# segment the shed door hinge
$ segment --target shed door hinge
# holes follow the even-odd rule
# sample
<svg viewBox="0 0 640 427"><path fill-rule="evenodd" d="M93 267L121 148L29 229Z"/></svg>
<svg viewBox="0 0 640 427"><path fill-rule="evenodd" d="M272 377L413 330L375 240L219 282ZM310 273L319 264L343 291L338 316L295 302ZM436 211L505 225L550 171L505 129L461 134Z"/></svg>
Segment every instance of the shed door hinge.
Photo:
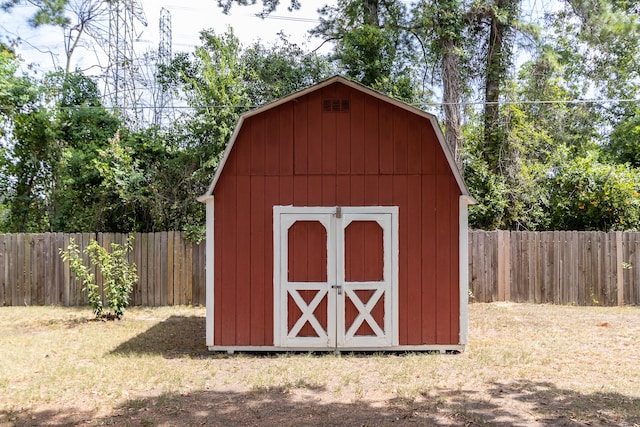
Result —
<svg viewBox="0 0 640 427"><path fill-rule="evenodd" d="M341 217L341 207L336 207L336 212L335 214L337 219L340 219Z"/></svg>

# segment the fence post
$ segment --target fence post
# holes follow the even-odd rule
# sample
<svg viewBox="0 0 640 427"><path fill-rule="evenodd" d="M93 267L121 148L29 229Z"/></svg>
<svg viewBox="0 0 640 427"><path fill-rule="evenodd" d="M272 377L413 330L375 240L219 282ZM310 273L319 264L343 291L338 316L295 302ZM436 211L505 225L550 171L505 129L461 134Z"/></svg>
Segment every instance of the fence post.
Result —
<svg viewBox="0 0 640 427"><path fill-rule="evenodd" d="M623 270L622 231L616 231L616 272L617 298L617 302L618 306L624 305L624 291Z"/></svg>
<svg viewBox="0 0 640 427"><path fill-rule="evenodd" d="M510 285L511 287L510 278L511 274L510 251L510 231L497 231L498 243L498 300L503 301L510 301Z"/></svg>

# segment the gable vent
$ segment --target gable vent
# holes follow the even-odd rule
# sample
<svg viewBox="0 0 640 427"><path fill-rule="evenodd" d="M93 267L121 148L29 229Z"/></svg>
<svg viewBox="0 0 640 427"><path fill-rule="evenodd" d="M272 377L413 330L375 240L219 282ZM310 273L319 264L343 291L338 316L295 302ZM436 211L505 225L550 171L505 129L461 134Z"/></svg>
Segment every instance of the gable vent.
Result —
<svg viewBox="0 0 640 427"><path fill-rule="evenodd" d="M324 113L325 112L348 112L350 108L350 101L347 99L324 99L322 103Z"/></svg>

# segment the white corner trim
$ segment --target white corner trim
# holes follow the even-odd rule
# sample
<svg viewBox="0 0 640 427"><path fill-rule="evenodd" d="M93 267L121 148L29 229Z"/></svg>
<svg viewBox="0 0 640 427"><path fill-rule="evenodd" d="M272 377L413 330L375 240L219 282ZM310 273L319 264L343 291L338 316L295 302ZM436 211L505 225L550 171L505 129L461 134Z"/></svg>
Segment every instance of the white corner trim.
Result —
<svg viewBox="0 0 640 427"><path fill-rule="evenodd" d="M464 195L464 194L460 196L466 203L468 205L474 205L478 203L477 200L470 195Z"/></svg>
<svg viewBox="0 0 640 427"><path fill-rule="evenodd" d="M214 345L214 252L215 248L214 241L214 198L211 196L206 198L206 221L205 266L206 302L206 344L209 348Z"/></svg>
<svg viewBox="0 0 640 427"><path fill-rule="evenodd" d="M274 309L273 322L274 346L278 347L282 346L281 320L280 317L281 309L280 304L281 284L281 275L280 266L281 262L280 257L284 257L288 258L288 254L277 255L281 248L281 214L283 211L283 206L273 206L273 228L272 232L273 240L273 297Z"/></svg>
<svg viewBox="0 0 640 427"><path fill-rule="evenodd" d="M392 346L399 346L399 298L398 294L399 284L399 207L397 206L390 207L391 217L391 254L392 264L391 279L394 284L394 290L391 294L392 298L392 313L395 313L392 317Z"/></svg>
<svg viewBox="0 0 640 427"><path fill-rule="evenodd" d="M460 325L459 340L459 345L464 345L468 344L468 330L469 326L468 309L468 302L469 298L468 293L469 288L468 275L468 253L469 249L468 244L468 206L472 199L465 195L459 197L459 260L460 314L459 321Z"/></svg>
<svg viewBox="0 0 640 427"><path fill-rule="evenodd" d="M196 200L202 203L206 203L211 199L213 199L213 197L212 195L208 195L204 194L206 195L199 196Z"/></svg>

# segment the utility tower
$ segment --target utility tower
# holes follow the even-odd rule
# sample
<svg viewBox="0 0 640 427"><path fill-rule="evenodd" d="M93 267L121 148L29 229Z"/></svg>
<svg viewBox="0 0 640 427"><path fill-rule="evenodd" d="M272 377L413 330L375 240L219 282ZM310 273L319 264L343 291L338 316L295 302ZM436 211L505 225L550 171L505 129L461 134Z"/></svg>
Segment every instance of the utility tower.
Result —
<svg viewBox="0 0 640 427"><path fill-rule="evenodd" d="M137 86L140 80L139 66L134 49L134 42L138 37L135 27L138 22L147 27L146 16L139 0L106 0L109 6L108 63L105 79L106 83L105 94L110 106L117 110L128 124L134 127L138 126L142 117L139 103L141 95Z"/></svg>
<svg viewBox="0 0 640 427"><path fill-rule="evenodd" d="M153 121L155 125L160 126L164 124L169 124L173 122L173 101L171 93L167 88L162 86L158 80L159 68L169 66L172 59L172 25L170 11L161 7L159 22L159 41L156 80L155 84L159 91L157 101L154 110L154 116Z"/></svg>

